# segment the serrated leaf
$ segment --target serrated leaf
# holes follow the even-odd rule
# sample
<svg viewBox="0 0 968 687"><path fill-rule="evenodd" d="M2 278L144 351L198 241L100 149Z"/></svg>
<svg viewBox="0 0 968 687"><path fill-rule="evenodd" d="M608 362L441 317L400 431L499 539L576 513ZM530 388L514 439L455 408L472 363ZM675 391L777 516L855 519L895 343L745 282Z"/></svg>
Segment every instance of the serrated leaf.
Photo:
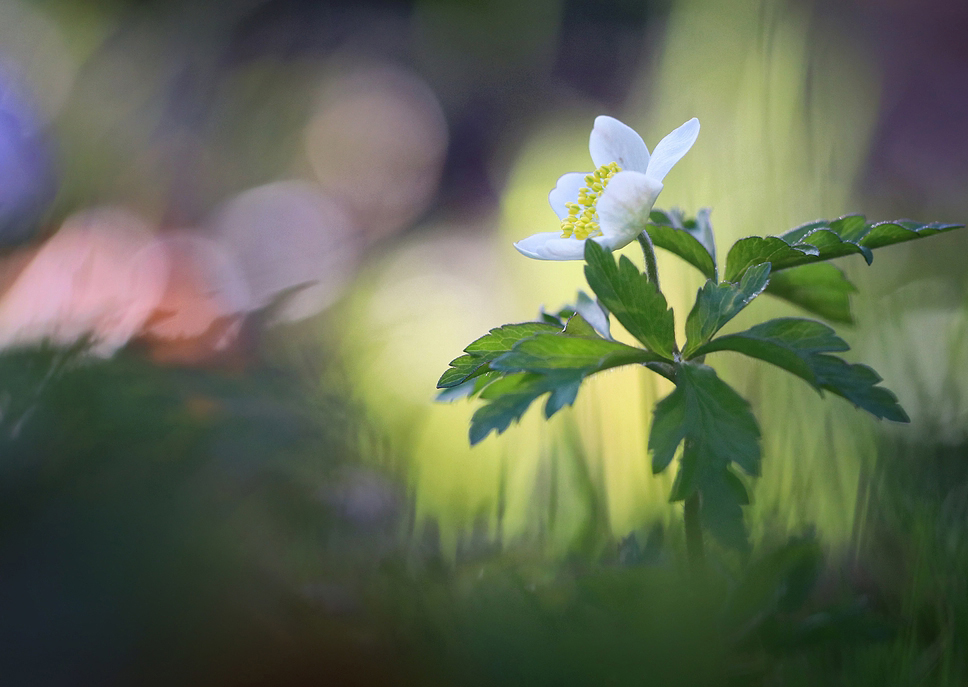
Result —
<svg viewBox="0 0 968 687"><path fill-rule="evenodd" d="M465 398L472 398L478 394L489 384L499 378L503 373L489 370L478 375L474 376L455 386L444 388L437 394L435 400L439 402L450 402Z"/></svg>
<svg viewBox="0 0 968 687"><path fill-rule="evenodd" d="M579 290L573 310L578 314L604 338L611 339L609 316L608 310L600 303L592 299L583 291Z"/></svg>
<svg viewBox="0 0 968 687"><path fill-rule="evenodd" d="M686 321L687 345L682 353L687 357L709 340L719 329L735 316L766 288L770 277L770 263L764 263L746 271L739 284L725 282L717 284L711 279L699 290L695 303Z"/></svg>
<svg viewBox="0 0 968 687"><path fill-rule="evenodd" d="M452 388L462 384L468 381L476 375L486 371L487 367L488 361L476 356L465 354L451 361L449 369L444 372L437 384L437 388L441 389Z"/></svg>
<svg viewBox="0 0 968 687"><path fill-rule="evenodd" d="M819 255L819 251L813 246L792 247L782 239L774 236L766 237L753 236L738 240L731 248L727 256L726 267L724 277L726 281L733 282L739 281L748 269L767 262L771 263L773 271L779 269L777 265L794 260Z"/></svg>
<svg viewBox="0 0 968 687"><path fill-rule="evenodd" d="M512 421L517 421L537 398L546 393L550 393L545 409L545 417L550 417L564 406L574 402L583 377L581 369L567 369L548 374L525 372L509 374L488 385L482 392L480 397L488 402L477 410L472 417L469 435L471 445L477 444L493 430L499 434L506 430Z"/></svg>
<svg viewBox="0 0 968 687"><path fill-rule="evenodd" d="M745 483L732 470L727 469L724 476L726 484L733 492L736 501L742 506L749 505L751 501Z"/></svg>
<svg viewBox="0 0 968 687"><path fill-rule="evenodd" d="M465 348L466 353L477 356L491 359L508 351L519 341L539 333L544 333L556 331L556 326L545 323L529 322L528 323L510 324L493 329L486 335L474 341Z"/></svg>
<svg viewBox="0 0 968 687"><path fill-rule="evenodd" d="M731 350L774 364L802 378L817 388L821 388L821 381L816 374L812 360L816 354L845 351L850 348L830 327L817 321L800 318L777 318L755 326L748 330L714 339L697 350L695 355L705 355L716 351Z"/></svg>
<svg viewBox="0 0 968 687"><path fill-rule="evenodd" d="M632 335L653 352L670 359L676 349L673 312L667 305L665 298L648 279L645 274L641 273L627 257L622 256L617 265L612 254L593 241L585 241L585 275L590 286L601 302Z"/></svg>
<svg viewBox="0 0 968 687"><path fill-rule="evenodd" d="M700 520L704 528L726 546L743 550L748 546L741 506L750 502L745 487L729 469L733 462L749 474L758 474L760 461L759 430L748 403L716 375L711 367L685 362L678 367L676 389L656 406L649 441L649 448L653 453L653 473L659 473L668 466L680 442L685 443L670 501L686 500L698 491L700 495Z"/></svg>
<svg viewBox="0 0 968 687"><path fill-rule="evenodd" d="M584 375L621 365L662 361L661 357L646 350L599 338L585 338L556 334L542 334L520 341L511 351L494 360L491 365L494 370L546 372L568 369L580 370Z"/></svg>
<svg viewBox="0 0 968 687"><path fill-rule="evenodd" d="M569 318L564 328L563 333L568 336L575 337L594 338L601 338L599 334L596 330L581 314L577 312Z"/></svg>
<svg viewBox="0 0 968 687"><path fill-rule="evenodd" d="M511 350L512 346L519 341L539 333L559 332L561 327L545 322L528 322L530 323L511 324L493 329L486 335L477 339L465 348L465 354L451 361L449 369L444 372L437 384L437 388L449 388L459 385L476 376L488 371L490 361Z"/></svg>
<svg viewBox="0 0 968 687"><path fill-rule="evenodd" d="M641 364L664 360L660 356L645 350L601 338L586 324L577 324L573 330L589 332L591 337L569 336L567 332L543 333L521 340L508 352L491 361L489 374L505 374L482 388L479 396L487 402L471 417L470 442L475 445L493 431L500 434L514 421L518 420L532 403L545 393L549 394L545 407L545 416L549 418L563 407L574 402L582 382L586 377L599 371L626 364ZM581 316L576 314L569 323L581 320Z"/></svg>
<svg viewBox="0 0 968 687"><path fill-rule="evenodd" d="M736 478L725 468L715 473L711 472L704 475L699 487L701 492L700 521L704 529L723 545L736 550L745 551L749 550L749 541L743 518L742 507L743 503L738 496L735 485L730 483L730 477ZM744 500L748 503L748 497Z"/></svg>
<svg viewBox="0 0 968 687"><path fill-rule="evenodd" d="M684 221L680 213L667 213L654 209L650 215L650 223L646 229L654 245L673 253L698 269L709 279L717 280L717 271L715 261L715 246L709 221L709 208L704 208L699 211L696 220Z"/></svg>
<svg viewBox="0 0 968 687"><path fill-rule="evenodd" d="M963 227L959 224L921 223L908 220L900 220L892 222L868 223L862 215L849 215L833 220L819 220L799 226L778 237L748 237L735 243L727 256L725 278L729 281L736 281L749 267L766 262L772 262L774 272L797 266L857 253L862 254L869 265L873 257L871 251L876 248L925 237Z"/></svg>
<svg viewBox="0 0 968 687"><path fill-rule="evenodd" d="M877 417L900 422L909 422L908 417L892 392L878 385L882 380L876 372L867 366L849 363L828 353L848 350L847 344L835 334L831 328L819 322L798 318L779 318L756 326L746 331L714 339L696 351L696 355L703 355L717 351L732 350L772 363L802 378L819 390L825 390L841 396Z"/></svg>
<svg viewBox="0 0 968 687"><path fill-rule="evenodd" d="M831 321L846 323L853 323L850 307L850 294L857 291L856 287L846 278L841 270L833 265L825 263L814 263L773 273L765 293L783 299L812 313Z"/></svg>
<svg viewBox="0 0 968 687"><path fill-rule="evenodd" d="M555 326L559 329L563 329L564 324L557 314L549 313L545 311L543 307L539 310L539 320L543 323Z"/></svg>
<svg viewBox="0 0 968 687"><path fill-rule="evenodd" d="M553 388L547 376L533 373L520 373L505 376L492 383L480 395L490 401L477 410L472 417L469 433L470 444L474 445L482 440L493 430L500 434L514 421L519 419L535 399Z"/></svg>
<svg viewBox="0 0 968 687"><path fill-rule="evenodd" d="M657 474L669 465L679 444L686 439L690 442L690 450L695 453L695 477L683 485L679 498L686 498L701 480L703 474L724 469L733 461L748 474L758 475L760 461L759 430L747 401L718 377L712 368L694 363L684 363L678 366L676 378L676 389L656 405L648 445L653 454L652 470Z"/></svg>
<svg viewBox="0 0 968 687"><path fill-rule="evenodd" d="M905 423L911 420L900 405L896 396L888 389L877 385L883 380L871 367L859 364L850 364L838 357L827 355L816 355L812 361L813 367L822 388L845 398L856 406L869 412L879 418Z"/></svg>

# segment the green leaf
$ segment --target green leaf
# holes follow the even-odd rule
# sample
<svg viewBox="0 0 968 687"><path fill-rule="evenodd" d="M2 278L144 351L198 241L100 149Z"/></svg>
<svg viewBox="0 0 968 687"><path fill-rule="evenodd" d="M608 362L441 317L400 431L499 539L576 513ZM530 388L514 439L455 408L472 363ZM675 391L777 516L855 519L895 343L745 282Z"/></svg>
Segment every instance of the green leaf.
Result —
<svg viewBox="0 0 968 687"><path fill-rule="evenodd" d="M717 351L732 350L772 363L802 378L819 390L825 390L841 396L879 418L908 423L909 419L892 392L878 385L882 380L876 372L867 366L849 363L827 353L848 350L847 344L835 334L831 328L819 322L798 318L779 318L763 323L745 331L715 339L698 349L695 355L703 355Z"/></svg>
<svg viewBox="0 0 968 687"><path fill-rule="evenodd" d="M605 369L628 364L642 364L665 360L660 356L643 349L600 338L595 331L577 314L572 317L565 332L541 333L520 340L510 350L490 362L491 374L505 373L503 376L480 389L480 397L487 402L471 417L470 442L475 445L493 431L500 433L506 430L512 421L518 420L532 403L545 393L549 394L545 407L545 415L549 418L566 405L572 404L585 377ZM589 336L573 336L568 334L578 331Z"/></svg>
<svg viewBox="0 0 968 687"><path fill-rule="evenodd" d="M648 445L653 454L652 470L656 474L664 470L670 463L680 442L687 439L695 456L694 472L697 478L707 473L723 470L733 461L748 474L758 475L760 461L759 430L747 401L718 377L711 367L694 363L682 363L677 370L676 389L656 405ZM688 496L694 489L697 480L693 478L683 485L681 498Z"/></svg>
<svg viewBox="0 0 968 687"><path fill-rule="evenodd" d="M435 400L439 402L450 402L465 398L472 398L481 392L486 386L500 377L502 373L497 371L489 370L472 377L461 383L454 386L443 388L437 395Z"/></svg>
<svg viewBox="0 0 968 687"><path fill-rule="evenodd" d="M850 294L857 291L856 287L846 278L841 270L833 265L822 263L815 263L773 273L765 293L781 298L810 312L831 321L846 323L853 323L850 309Z"/></svg>
<svg viewBox="0 0 968 687"><path fill-rule="evenodd" d="M486 387L481 393L481 397L489 401L475 412L472 418L469 433L470 442L472 446L482 440L493 430L499 434L506 430L512 421L518 421L534 400L545 393L552 392L561 387L560 396L567 396L572 390L577 393L576 381L580 384L580 376L575 380L573 370L570 379L567 374L552 376L533 373L520 373L504 376Z"/></svg>
<svg viewBox="0 0 968 687"><path fill-rule="evenodd" d="M725 468L715 472L710 472L704 475L699 487L701 494L700 521L704 529L708 531L723 545L741 551L748 551L749 541L743 518L742 505L749 502L744 489L743 496L745 501L740 498L730 478L737 479Z"/></svg>
<svg viewBox="0 0 968 687"><path fill-rule="evenodd" d="M822 388L842 397L879 418L905 423L911 420L899 404L896 396L886 388L877 386L883 379L871 368L860 364L850 364L838 357L827 355L817 355L812 360L813 367Z"/></svg>
<svg viewBox="0 0 968 687"><path fill-rule="evenodd" d="M814 369L813 357L817 354L849 350L849 346L839 338L831 327L817 321L800 318L777 318L755 326L748 330L714 339L697 350L696 355L705 355L716 351L731 350L774 364L800 377L819 389L821 382Z"/></svg>
<svg viewBox="0 0 968 687"><path fill-rule="evenodd" d="M688 357L711 338L723 325L738 314L750 302L766 288L770 277L770 263L764 263L746 271L740 283L736 284L725 282L717 284L711 279L699 290L694 306L687 319L686 326L687 343L683 354Z"/></svg>
<svg viewBox="0 0 968 687"><path fill-rule="evenodd" d="M573 403L577 395L583 376L581 369L567 369L548 374L522 372L507 375L490 384L482 392L480 397L488 402L477 410L472 417L469 435L471 445L477 444L493 430L499 434L506 430L512 421L517 421L537 398L546 393L550 394L545 406L545 415L549 418L564 406Z"/></svg>
<svg viewBox="0 0 968 687"><path fill-rule="evenodd" d="M514 346L513 350L494 360L490 365L494 370L512 371L553 372L559 370L580 370L584 375L621 365L663 361L662 357L643 349L599 338L585 338L554 334L540 334L529 339L523 340Z"/></svg>
<svg viewBox="0 0 968 687"><path fill-rule="evenodd" d="M649 221L654 224L664 226L670 226L675 229L684 230L697 239L710 255L715 264L716 254L714 237L710 219L711 209L707 207L699 210L695 218L686 218L683 212L678 208L673 208L669 211L653 210L650 214Z"/></svg>
<svg viewBox="0 0 968 687"><path fill-rule="evenodd" d="M583 291L579 290L577 296L576 301L573 307L574 312L579 315L601 336L611 340L609 313L607 309L598 302L592 299Z"/></svg>
<svg viewBox="0 0 968 687"><path fill-rule="evenodd" d="M601 302L629 332L653 352L670 359L676 349L673 311L667 307L666 300L644 274L640 272L627 257L622 256L617 265L612 254L593 241L585 241L585 275L590 286Z"/></svg>
<svg viewBox="0 0 968 687"><path fill-rule="evenodd" d="M473 377L487 370L488 361L476 356L465 354L451 361L449 369L444 372L437 384L437 388L441 389L454 387L464 383Z"/></svg>
<svg viewBox="0 0 968 687"><path fill-rule="evenodd" d="M739 281L749 268L768 262L772 264L774 272L778 269L777 265L794 260L818 255L819 251L814 246L792 247L779 237L760 237L755 236L741 239L734 244L727 255L725 274L725 280L732 282Z"/></svg>
<svg viewBox="0 0 968 687"><path fill-rule="evenodd" d="M702 239L712 240L711 228L708 232L708 208L704 208L707 222L691 230L685 228L680 224L673 224L673 219L660 211L653 211L650 217L650 224L646 227L653 244L678 256L700 271L710 279L716 279L716 261L713 253L704 244ZM697 221L693 221L694 227Z"/></svg>
<svg viewBox="0 0 968 687"><path fill-rule="evenodd" d="M531 322L527 323L505 325L491 330L488 334L472 342L465 350L466 355L462 355L451 362L450 367L441 377L437 384L437 388L450 388L463 383L476 376L488 371L490 361L511 350L512 346L519 341L539 333L559 332L561 327L545 322Z"/></svg>
<svg viewBox="0 0 968 687"><path fill-rule="evenodd" d="M723 545L742 550L749 547L743 520L742 507L750 502L743 482L729 469L734 462L748 474L758 474L760 461L759 430L748 403L730 387L720 380L712 368L694 363L683 363L678 366L676 390L656 405L649 440L649 448L653 453L652 472L657 473L665 469L673 458L679 443L685 442L680 464L670 497L671 501L685 500L697 492L700 496L700 522Z"/></svg>
<svg viewBox="0 0 968 687"><path fill-rule="evenodd" d="M580 314L577 312L569 318L564 328L563 333L568 336L573 337L581 337L595 339L601 338L599 334L591 324Z"/></svg>
<svg viewBox="0 0 968 687"><path fill-rule="evenodd" d="M691 234L686 231L667 226L649 224L646 229L654 245L678 256L701 271L707 278L716 279L716 268L711 255L701 243Z"/></svg>
<svg viewBox="0 0 968 687"><path fill-rule="evenodd" d="M799 609L809 596L823 567L822 550L814 538L794 538L783 545L762 555L750 565L736 587L729 595L724 611L727 626L746 634L754 630L778 611L789 612Z"/></svg>
<svg viewBox="0 0 968 687"><path fill-rule="evenodd" d="M733 492L736 501L742 506L749 505L751 501L745 483L732 470L727 469L724 476L726 484Z"/></svg>
<svg viewBox="0 0 968 687"><path fill-rule="evenodd" d="M862 254L869 265L873 258L872 249L925 237L963 227L959 224L925 223L903 220L891 222L868 223L862 215L849 215L833 220L819 220L799 226L778 237L748 237L735 243L727 256L725 279L736 282L749 267L766 262L772 262L774 272L806 264L857 253Z"/></svg>

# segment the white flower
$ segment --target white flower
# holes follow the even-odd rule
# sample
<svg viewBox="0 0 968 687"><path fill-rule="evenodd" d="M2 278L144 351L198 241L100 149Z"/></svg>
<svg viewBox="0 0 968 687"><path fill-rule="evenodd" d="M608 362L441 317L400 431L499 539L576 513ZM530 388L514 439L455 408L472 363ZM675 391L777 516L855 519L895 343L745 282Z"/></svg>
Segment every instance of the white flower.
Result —
<svg viewBox="0 0 968 687"><path fill-rule="evenodd" d="M651 155L643 140L634 130L612 117L599 116L595 120L589 143L590 154L597 169L590 174L570 173L563 175L549 195L550 204L561 221L561 231L534 234L514 244L518 251L531 258L549 260L580 260L584 258L584 244L589 237L610 250L621 248L636 238L644 229L653 205L663 187L662 181L671 168L688 152L698 136L700 126L697 118L689 120L662 139Z"/></svg>

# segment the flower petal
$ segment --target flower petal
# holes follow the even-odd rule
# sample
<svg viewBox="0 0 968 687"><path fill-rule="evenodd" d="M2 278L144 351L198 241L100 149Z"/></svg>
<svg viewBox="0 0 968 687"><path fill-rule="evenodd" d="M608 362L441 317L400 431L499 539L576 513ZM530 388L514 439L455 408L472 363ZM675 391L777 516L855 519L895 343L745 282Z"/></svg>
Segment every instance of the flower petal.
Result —
<svg viewBox="0 0 968 687"><path fill-rule="evenodd" d="M549 260L584 260L584 245L585 241L574 238L562 238L560 232L544 232L530 236L515 243L515 248L525 256L536 259Z"/></svg>
<svg viewBox="0 0 968 687"><path fill-rule="evenodd" d="M584 180L585 174L575 172L573 173L568 173L560 177L555 188L549 194L549 201L552 208L561 220L568 216L568 210L565 206L565 202L573 202L577 201L579 190L586 185Z"/></svg>
<svg viewBox="0 0 968 687"><path fill-rule="evenodd" d="M674 165L684 156L696 141L700 128L699 119L692 118L666 136L656 145L646 171L649 177L656 181L661 182Z"/></svg>
<svg viewBox="0 0 968 687"><path fill-rule="evenodd" d="M634 239L644 230L654 203L663 187L660 182L643 173L632 171L622 171L612 177L599 199L596 206L599 222L604 238L600 243L614 249L622 247Z"/></svg>
<svg viewBox="0 0 968 687"><path fill-rule="evenodd" d="M593 161L597 168L615 161L623 170L645 172L649 166L650 158L648 148L638 133L618 120L608 116L598 116L595 120L588 147Z"/></svg>

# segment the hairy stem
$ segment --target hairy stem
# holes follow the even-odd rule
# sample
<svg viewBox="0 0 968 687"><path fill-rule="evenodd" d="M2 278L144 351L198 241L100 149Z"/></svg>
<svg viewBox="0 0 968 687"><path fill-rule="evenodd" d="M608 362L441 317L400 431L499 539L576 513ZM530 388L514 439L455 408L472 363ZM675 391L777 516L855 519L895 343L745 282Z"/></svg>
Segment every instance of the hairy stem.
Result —
<svg viewBox="0 0 968 687"><path fill-rule="evenodd" d="M645 260L646 274L648 278L656 287L661 294L654 247L647 231L643 230L638 237L638 242L642 248Z"/></svg>

